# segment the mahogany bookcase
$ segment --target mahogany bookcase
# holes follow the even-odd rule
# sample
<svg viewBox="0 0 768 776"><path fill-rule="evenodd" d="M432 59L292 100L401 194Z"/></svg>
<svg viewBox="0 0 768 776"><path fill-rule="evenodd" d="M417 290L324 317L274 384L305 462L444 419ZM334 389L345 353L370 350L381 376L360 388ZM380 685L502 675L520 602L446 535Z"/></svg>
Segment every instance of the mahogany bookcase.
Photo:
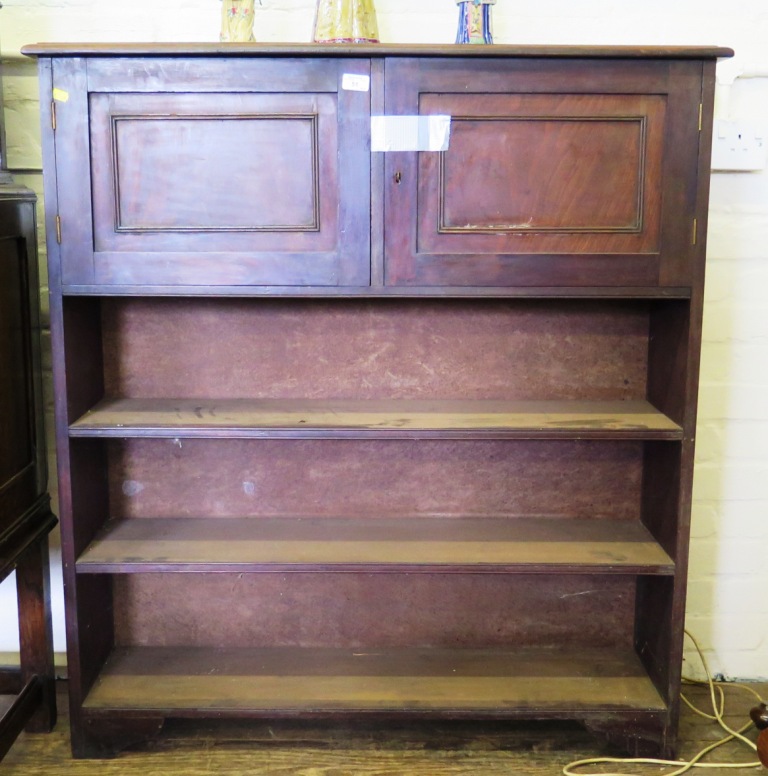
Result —
<svg viewBox="0 0 768 776"><path fill-rule="evenodd" d="M704 270L714 69L726 48L55 44L27 47L40 69L73 748L76 756L105 756L160 729L166 718L356 716L577 720L635 750L674 751L678 715ZM450 116L449 148L371 152L371 116L428 118Z"/></svg>

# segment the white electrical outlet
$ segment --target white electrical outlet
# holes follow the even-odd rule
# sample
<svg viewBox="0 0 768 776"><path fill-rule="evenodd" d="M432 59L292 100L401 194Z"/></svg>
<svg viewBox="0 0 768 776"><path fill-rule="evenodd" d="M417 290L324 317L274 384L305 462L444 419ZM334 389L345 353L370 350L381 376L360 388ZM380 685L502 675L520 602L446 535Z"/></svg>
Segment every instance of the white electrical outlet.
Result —
<svg viewBox="0 0 768 776"><path fill-rule="evenodd" d="M766 132L765 128L753 122L739 121L715 120L714 124L712 156L712 170L735 171L753 171L765 169L768 155L768 145L766 145Z"/></svg>

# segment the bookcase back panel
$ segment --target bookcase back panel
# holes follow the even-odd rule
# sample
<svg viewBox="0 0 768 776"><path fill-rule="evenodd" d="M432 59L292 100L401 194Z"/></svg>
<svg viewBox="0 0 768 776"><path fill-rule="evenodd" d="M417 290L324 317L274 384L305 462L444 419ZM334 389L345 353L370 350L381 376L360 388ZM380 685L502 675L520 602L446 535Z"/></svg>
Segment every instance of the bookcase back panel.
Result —
<svg viewBox="0 0 768 776"><path fill-rule="evenodd" d="M451 647L557 645L607 647L631 645L634 613L635 579L581 575L554 577L538 575L485 575L245 574L168 575L143 574L118 576L114 580L116 645L121 646L186 646L227 647L290 646L345 647L428 646Z"/></svg>
<svg viewBox="0 0 768 776"><path fill-rule="evenodd" d="M405 515L452 515L547 516L624 519L637 519L640 514L643 444L628 442L466 441L391 440L384 443L361 440L132 440L110 442L110 513L113 518L292 516L296 515L370 517Z"/></svg>
<svg viewBox="0 0 768 776"><path fill-rule="evenodd" d="M179 300L138 299L103 302L103 326L106 393L115 397L403 399L549 399L628 400L645 398L648 355L649 310L643 303L631 307L611 302L409 300L344 301L300 300Z"/></svg>

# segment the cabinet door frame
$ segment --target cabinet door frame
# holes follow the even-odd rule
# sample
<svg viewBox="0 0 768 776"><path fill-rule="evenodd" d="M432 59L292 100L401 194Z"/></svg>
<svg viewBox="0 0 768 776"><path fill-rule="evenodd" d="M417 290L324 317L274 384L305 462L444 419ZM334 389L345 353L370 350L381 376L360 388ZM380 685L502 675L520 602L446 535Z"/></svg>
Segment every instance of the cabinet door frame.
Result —
<svg viewBox="0 0 768 776"><path fill-rule="evenodd" d="M370 157L368 139L370 93L342 89L342 77L344 73L370 74L369 59L332 59L317 61L299 58L180 60L162 57L147 59L74 57L53 59L53 100L57 111L55 136L63 286L134 286L140 288L184 286L361 286L370 282ZM314 223L296 232L295 248L281 249L275 240L267 244L263 228L244 228L178 229L178 247L173 249L174 229L121 232L115 217L114 235L127 237L122 246L101 250L93 234L104 233L105 201L111 188L116 210L115 183L103 184L117 169L114 138L93 138L91 124L95 108L103 110L111 101L137 104L144 96L156 106L167 93L172 99L220 94L228 101L242 94L246 102L268 104L271 95L283 94L290 111L310 125L316 148ZM108 148L111 157L103 160L111 170L97 170L93 147ZM330 170L335 177L327 187L317 176ZM212 100L214 118L236 118L217 108ZM333 148L323 148L322 131L326 131ZM311 93L319 96L314 102L321 106L313 113ZM335 103L337 121L331 121ZM227 242L223 249L213 242ZM281 230L283 238L291 231Z"/></svg>
<svg viewBox="0 0 768 776"><path fill-rule="evenodd" d="M415 115L440 105L441 95L519 95L522 100L537 96L600 96L619 104L622 99L658 106L652 128L646 121L646 147L660 177L655 205L658 219L655 247L637 240L638 249L612 247L598 234L572 234L572 247L558 251L560 235L521 229L509 240L504 229L483 231L455 230L455 234L439 234L440 203L425 199L439 197L439 178L447 153L407 152L385 154L385 276L388 286L511 286L568 287L610 286L625 287L690 286L698 253L695 243L696 194L699 148L702 63L679 60L654 61L498 59L473 60L400 58L386 61L386 114ZM607 237L630 243L635 235L611 235L609 230L603 230ZM453 240L458 247L452 253L444 246ZM434 230L426 241L422 237L425 227Z"/></svg>
<svg viewBox="0 0 768 776"><path fill-rule="evenodd" d="M47 483L44 430L40 414L42 406L41 367L40 345L38 339L40 325L38 296L37 249L33 241L35 216L34 196L30 191L17 189L5 197L0 191L0 260L7 282L1 286L0 309L11 314L4 322L8 329L2 333L4 358L0 358L4 370L2 380L7 383L5 399L9 403L1 409L12 421L4 430L9 434L1 443L22 454L4 471L5 478L0 480L0 536L11 530L15 521L19 520L45 491ZM14 349L17 354L15 371L7 362ZM13 377L17 380L14 391Z"/></svg>

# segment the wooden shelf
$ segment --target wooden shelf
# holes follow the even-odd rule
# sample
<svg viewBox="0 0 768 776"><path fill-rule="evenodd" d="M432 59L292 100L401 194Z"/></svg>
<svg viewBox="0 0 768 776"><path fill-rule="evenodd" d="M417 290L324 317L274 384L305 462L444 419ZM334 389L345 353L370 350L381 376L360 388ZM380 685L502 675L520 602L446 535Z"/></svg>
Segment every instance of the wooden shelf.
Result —
<svg viewBox="0 0 768 776"><path fill-rule="evenodd" d="M341 299L364 298L427 298L444 299L448 298L531 299L599 299L652 300L691 299L691 286L632 286L622 287L600 286L560 286L542 287L530 286L484 287L440 286L380 287L362 286L358 287L298 286L220 285L213 289L209 286L179 284L143 286L113 284L103 285L88 285L68 284L62 286L63 296L155 296L263 298L268 297L293 298L337 298Z"/></svg>
<svg viewBox="0 0 768 776"><path fill-rule="evenodd" d="M356 519L343 518L293 518L137 519L109 522L77 561L78 573L335 571L455 573L546 572L550 571L622 574L673 574L675 565L640 522L601 519L527 518L449 518L429 517Z"/></svg>
<svg viewBox="0 0 768 776"><path fill-rule="evenodd" d="M442 401L400 400L396 401L236 399L221 400L169 399L105 399L70 426L70 437L212 437L237 438L255 437L324 438L523 438L528 439L561 438L678 440L682 438L682 428L646 401Z"/></svg>
<svg viewBox="0 0 768 776"><path fill-rule="evenodd" d="M82 706L86 714L96 716L114 712L145 713L181 717L208 716L279 716L346 713L390 713L432 716L529 716L534 707L540 716L579 717L608 710L659 714L667 708L634 653L628 650L594 649L521 649L513 650L417 648L376 650L280 648L244 649L166 648L115 648Z"/></svg>

